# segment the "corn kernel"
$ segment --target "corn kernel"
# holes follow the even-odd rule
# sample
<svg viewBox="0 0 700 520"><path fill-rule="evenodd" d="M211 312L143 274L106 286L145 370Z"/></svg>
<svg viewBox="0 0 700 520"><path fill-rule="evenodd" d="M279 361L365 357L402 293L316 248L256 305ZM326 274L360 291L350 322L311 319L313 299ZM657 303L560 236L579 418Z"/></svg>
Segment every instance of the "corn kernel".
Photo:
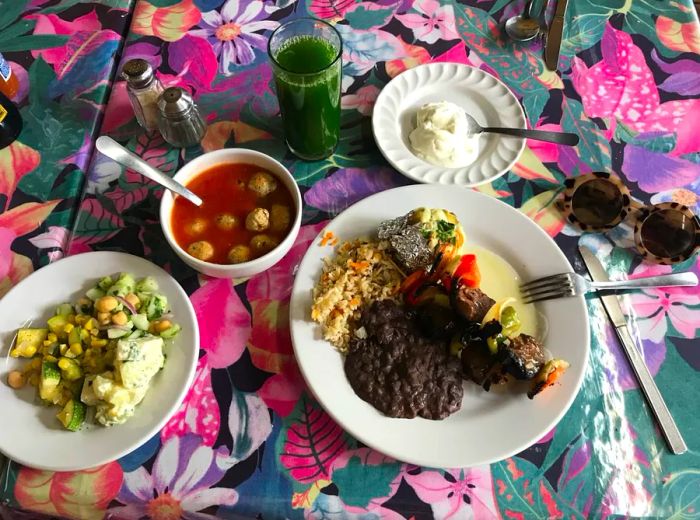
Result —
<svg viewBox="0 0 700 520"><path fill-rule="evenodd" d="M58 362L58 367L63 370L67 370L71 365L70 361L66 358L61 358Z"/></svg>
<svg viewBox="0 0 700 520"><path fill-rule="evenodd" d="M26 356L24 357L30 357L36 354L37 349L32 344L24 349L25 351Z"/></svg>
<svg viewBox="0 0 700 520"><path fill-rule="evenodd" d="M71 323L67 323L64 327L63 329L65 333L69 333L74 329L74 325Z"/></svg>
<svg viewBox="0 0 700 520"><path fill-rule="evenodd" d="M52 332L50 332L47 336L47 340L53 342L57 341L57 339L58 339L56 334Z"/></svg>
<svg viewBox="0 0 700 520"><path fill-rule="evenodd" d="M82 347L80 343L72 343L69 348L74 354L79 355L83 353L83 351Z"/></svg>
<svg viewBox="0 0 700 520"><path fill-rule="evenodd" d="M95 329L90 330L90 334L93 336L97 336L99 334L99 330L95 328Z"/></svg>
<svg viewBox="0 0 700 520"><path fill-rule="evenodd" d="M29 366L33 367L31 368L36 370L40 369L41 365L41 360L40 358L36 358L29 362Z"/></svg>
<svg viewBox="0 0 700 520"><path fill-rule="evenodd" d="M80 339L84 342L90 337L90 335L88 331L84 329L81 329Z"/></svg>
<svg viewBox="0 0 700 520"><path fill-rule="evenodd" d="M18 358L19 356L19 351L18 353L17 349L13 349L10 354L12 358Z"/></svg>
<svg viewBox="0 0 700 520"><path fill-rule="evenodd" d="M53 344L53 342L48 340L44 340L43 343L44 346L49 347Z"/></svg>
<svg viewBox="0 0 700 520"><path fill-rule="evenodd" d="M68 349L69 348L68 345L64 344L61 344L59 347L59 351L61 355L64 355Z"/></svg>
<svg viewBox="0 0 700 520"><path fill-rule="evenodd" d="M37 386L39 381L39 377L38 374L34 373L29 376L29 383L33 386Z"/></svg>
<svg viewBox="0 0 700 520"><path fill-rule="evenodd" d="M44 360L48 362L56 362L57 360L56 356L48 355L44 357Z"/></svg>
<svg viewBox="0 0 700 520"><path fill-rule="evenodd" d="M91 342L91 346L94 347L103 347L107 345L107 340L103 339L92 338Z"/></svg>
<svg viewBox="0 0 700 520"><path fill-rule="evenodd" d="M94 327L94 320L93 318L89 318L85 323L84 329L88 331L92 331Z"/></svg>

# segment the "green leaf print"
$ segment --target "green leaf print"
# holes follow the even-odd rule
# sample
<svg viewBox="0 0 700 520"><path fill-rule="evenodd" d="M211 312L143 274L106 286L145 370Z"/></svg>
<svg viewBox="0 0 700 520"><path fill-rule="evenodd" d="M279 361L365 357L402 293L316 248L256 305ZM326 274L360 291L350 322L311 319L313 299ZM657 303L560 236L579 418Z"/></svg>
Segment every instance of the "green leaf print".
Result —
<svg viewBox="0 0 700 520"><path fill-rule="evenodd" d="M371 500L377 497L387 497L391 491L390 484L397 478L403 464L395 461L377 465L364 463L359 456L352 456L346 466L335 470L332 475L332 480L339 489L339 497L347 506L367 507Z"/></svg>
<svg viewBox="0 0 700 520"><path fill-rule="evenodd" d="M64 35L57 35L42 34L38 35L29 35L21 36L7 40L0 40L3 52L14 52L21 51L45 49L63 46L68 40L70 36Z"/></svg>
<svg viewBox="0 0 700 520"><path fill-rule="evenodd" d="M582 161L591 167L593 171L609 171L611 164L611 156L610 143L600 128L584 113L582 104L578 100L562 97L562 117L561 126L564 131L575 133L580 136L580 141L576 148Z"/></svg>

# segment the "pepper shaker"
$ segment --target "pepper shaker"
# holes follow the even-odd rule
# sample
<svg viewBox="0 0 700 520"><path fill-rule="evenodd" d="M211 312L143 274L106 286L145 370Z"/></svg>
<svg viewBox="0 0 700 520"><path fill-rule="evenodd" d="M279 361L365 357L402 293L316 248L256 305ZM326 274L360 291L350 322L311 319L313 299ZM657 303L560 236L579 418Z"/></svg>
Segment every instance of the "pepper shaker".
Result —
<svg viewBox="0 0 700 520"><path fill-rule="evenodd" d="M159 129L164 139L170 144L177 147L188 147L199 143L205 135L206 126L190 94L179 87L171 87L164 90L158 101L159 117Z"/></svg>
<svg viewBox="0 0 700 520"><path fill-rule="evenodd" d="M122 69L122 76L127 80L127 92L139 124L148 131L152 131L158 129L158 109L157 104L158 98L162 92L163 88L159 80L155 77L153 69L149 63L142 59L131 59L125 63Z"/></svg>

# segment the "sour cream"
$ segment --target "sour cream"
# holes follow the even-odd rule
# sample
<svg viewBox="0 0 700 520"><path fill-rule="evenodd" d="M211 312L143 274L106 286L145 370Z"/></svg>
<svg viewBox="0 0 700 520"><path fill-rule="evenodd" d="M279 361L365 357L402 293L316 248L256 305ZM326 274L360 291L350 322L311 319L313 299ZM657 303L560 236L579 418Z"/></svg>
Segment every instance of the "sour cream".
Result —
<svg viewBox="0 0 700 520"><path fill-rule="evenodd" d="M413 152L422 159L434 165L455 168L467 166L475 161L479 154L478 135L467 136L468 125L464 112L459 106L449 102L442 101L422 105L417 114L417 126L409 135L409 139Z"/></svg>

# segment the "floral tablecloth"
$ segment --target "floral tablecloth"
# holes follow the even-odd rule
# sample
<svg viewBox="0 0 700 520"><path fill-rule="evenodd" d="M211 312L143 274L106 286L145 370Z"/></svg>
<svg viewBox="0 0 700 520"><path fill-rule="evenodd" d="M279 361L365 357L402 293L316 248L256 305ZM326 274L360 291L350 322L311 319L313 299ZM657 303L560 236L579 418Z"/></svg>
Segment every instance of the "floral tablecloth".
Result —
<svg viewBox="0 0 700 520"><path fill-rule="evenodd" d="M90 471L54 474L9 464L0 495L10 507L68 517L128 519L281 518L510 518L700 517L700 421L695 396L700 380L700 294L697 289L649 290L627 297L633 332L690 448L684 456L669 455L603 311L595 299L589 302L592 338L590 363L580 394L560 424L529 449L505 461L471 469L421 468L392 460L358 443L334 424L307 391L294 360L289 335L289 297L295 269L311 241L329 219L364 196L409 182L390 168L378 152L370 131L371 108L383 84L409 67L432 61L466 62L500 77L522 101L531 127L576 132L582 140L576 149L531 142L511 173L478 190L501 199L530 216L556 240L578 271L583 268L575 250L580 236L564 223L552 204L565 178L598 169L617 172L642 202L679 201L699 211L700 183L700 27L691 1L623 0L570 2L558 74L544 69L541 43L514 44L503 38L500 23L523 7L503 0L276 0L137 0L122 58L141 57L151 61L163 83L190 89L210 125L201 148L243 147L261 150L284 162L295 175L304 197L303 227L291 252L271 270L248 280L208 280L197 276L172 253L162 236L157 216L160 188L98 155L93 157L72 233L69 229L70 200L60 215L55 170L77 180L89 149L89 139L55 150L68 138L42 141L27 130L9 152L0 152L4 200L44 204L43 213L22 226L0 214L4 239L0 267L6 269L5 288L32 270L20 252L31 243L43 253L32 257L37 268L44 258L96 250L119 250L142 256L166 267L190 294L199 319L202 351L194 384L178 413L157 436L123 459ZM285 150L265 46L270 30L286 19L309 15L333 21L344 39L342 138L334 156L312 163L298 161ZM129 107L123 81L113 87L100 133L110 134L163 171L173 173L202 149L177 150L138 129ZM29 108L46 105L66 115L51 121L78 121L76 114L100 106L85 79L62 87L60 57L45 52L28 70L44 79L31 87ZM641 264L630 248L630 229L623 227L607 235L584 235L615 277L665 273L672 268ZM67 93L79 106L51 104L55 96ZM700 271L697 257L673 269ZM113 13L112 0L101 0L97 12ZM308 448L309 456L294 455L293 444ZM62 30L75 31L67 21L51 19ZM47 215L50 220L37 235L32 231ZM101 24L88 12L81 23ZM78 2L63 0L50 9ZM34 165L45 174L26 173Z"/></svg>

